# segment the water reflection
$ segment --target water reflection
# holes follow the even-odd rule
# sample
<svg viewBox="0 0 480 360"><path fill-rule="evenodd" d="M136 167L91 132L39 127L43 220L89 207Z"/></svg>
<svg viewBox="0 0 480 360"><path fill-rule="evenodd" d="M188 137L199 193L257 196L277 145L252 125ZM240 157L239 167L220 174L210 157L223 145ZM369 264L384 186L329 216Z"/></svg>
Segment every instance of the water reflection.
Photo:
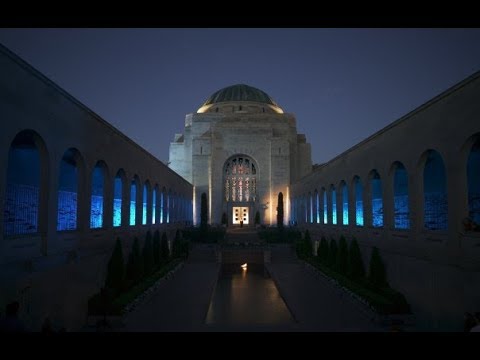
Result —
<svg viewBox="0 0 480 360"><path fill-rule="evenodd" d="M223 264L212 300L207 315L206 324L279 324L292 323L293 320L273 281L269 276L263 265L253 264L248 263L248 269L242 269L240 264Z"/></svg>

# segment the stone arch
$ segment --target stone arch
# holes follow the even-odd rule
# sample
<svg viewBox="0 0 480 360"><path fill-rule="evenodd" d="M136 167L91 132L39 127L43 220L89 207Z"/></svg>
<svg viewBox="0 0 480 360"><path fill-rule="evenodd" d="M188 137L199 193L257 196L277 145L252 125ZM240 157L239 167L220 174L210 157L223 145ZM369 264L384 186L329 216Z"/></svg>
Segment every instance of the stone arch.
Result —
<svg viewBox="0 0 480 360"><path fill-rule="evenodd" d="M355 196L354 194L355 224L357 226L364 226L364 215L363 192L363 186L360 177L357 175L355 175L352 180L352 184L351 188L353 189Z"/></svg>
<svg viewBox="0 0 480 360"><path fill-rule="evenodd" d="M477 133L469 138L462 148L467 150L466 168L467 184L467 190L468 208L469 220L474 222L473 224L469 223L466 224L466 230L480 230L480 133Z"/></svg>
<svg viewBox="0 0 480 360"><path fill-rule="evenodd" d="M159 186L160 185L156 184L155 185L152 192L152 216L151 220L154 225L160 223L159 218Z"/></svg>
<svg viewBox="0 0 480 360"><path fill-rule="evenodd" d="M57 226L57 231L74 230L78 229L78 217L79 201L85 201L78 197L81 182L80 180L84 172L85 163L79 151L75 148L69 148L64 153L60 162L58 189Z"/></svg>
<svg viewBox="0 0 480 360"><path fill-rule="evenodd" d="M431 230L446 230L448 227L448 210L447 187L447 182L446 171L443 159L441 155L438 151L432 149L428 149L420 156L419 165L423 175L423 204L424 228Z"/></svg>
<svg viewBox="0 0 480 360"><path fill-rule="evenodd" d="M150 201L150 196L151 188L149 180L147 180L143 183L142 192L142 225L146 225L148 222L148 216Z"/></svg>
<svg viewBox="0 0 480 360"><path fill-rule="evenodd" d="M403 163L399 161L395 161L390 167L389 176L393 178L392 184L393 190L393 205L394 229L409 229L410 227L409 193L408 180L408 173Z"/></svg>
<svg viewBox="0 0 480 360"><path fill-rule="evenodd" d="M135 175L130 183L129 196L130 200L129 221L129 226L133 226L137 225L137 200L139 188L140 180L138 176L139 175Z"/></svg>
<svg viewBox="0 0 480 360"><path fill-rule="evenodd" d="M369 179L370 193L371 215L371 222L373 227L383 227L384 221L384 205L382 187L382 181L379 172L375 169L370 171L368 178Z"/></svg>
<svg viewBox="0 0 480 360"><path fill-rule="evenodd" d="M331 184L330 187L330 201L331 207L330 205L331 211L331 222L333 225L337 225L337 199L336 188L334 184Z"/></svg>
<svg viewBox="0 0 480 360"><path fill-rule="evenodd" d="M342 225L349 225L349 210L348 187L345 181L343 179L340 183L340 184L339 188L341 192L342 206L342 212L341 210L342 216Z"/></svg>
<svg viewBox="0 0 480 360"><path fill-rule="evenodd" d="M114 179L113 194L113 226L116 227L122 226L122 207L124 200L123 194L124 192L124 188L126 184L126 180L127 178L124 170L122 168L117 171Z"/></svg>
<svg viewBox="0 0 480 360"><path fill-rule="evenodd" d="M5 236L9 236L33 234L40 232L40 228L45 228L47 224L46 209L47 208L46 197L49 170L48 155L45 143L41 136L33 130L25 129L16 134L9 147L8 160L6 175L6 186L4 200L4 205L3 232ZM42 217L44 220L42 225Z"/></svg>
<svg viewBox="0 0 480 360"><path fill-rule="evenodd" d="M91 187L90 196L91 200L90 205L90 228L102 228L104 225L105 194L105 191L108 179L108 168L106 164L103 160L96 161L96 163L91 173Z"/></svg>
<svg viewBox="0 0 480 360"><path fill-rule="evenodd" d="M258 165L254 158L248 155L242 154L237 154L228 158L225 162L223 168L224 201L229 202L245 202L256 201L257 199Z"/></svg>
<svg viewBox="0 0 480 360"><path fill-rule="evenodd" d="M328 224L328 209L327 192L324 186L321 189L322 196L323 212L323 224Z"/></svg>

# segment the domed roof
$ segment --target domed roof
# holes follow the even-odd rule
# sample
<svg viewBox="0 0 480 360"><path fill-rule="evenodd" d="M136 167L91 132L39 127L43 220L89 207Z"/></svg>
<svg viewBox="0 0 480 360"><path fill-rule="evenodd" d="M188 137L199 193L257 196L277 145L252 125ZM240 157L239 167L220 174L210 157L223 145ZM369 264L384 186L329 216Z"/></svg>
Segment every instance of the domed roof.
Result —
<svg viewBox="0 0 480 360"><path fill-rule="evenodd" d="M236 102L241 101L252 102L256 102L268 104L278 107L278 106L269 95L262 91L256 88L243 84L237 84L219 90L210 96L202 106L210 105L215 103L226 102Z"/></svg>

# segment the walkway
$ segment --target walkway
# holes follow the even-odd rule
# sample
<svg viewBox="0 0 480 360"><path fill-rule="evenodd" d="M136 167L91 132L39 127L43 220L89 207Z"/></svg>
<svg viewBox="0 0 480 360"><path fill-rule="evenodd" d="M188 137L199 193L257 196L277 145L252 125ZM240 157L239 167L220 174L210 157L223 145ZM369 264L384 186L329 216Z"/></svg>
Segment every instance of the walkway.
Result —
<svg viewBox="0 0 480 360"><path fill-rule="evenodd" d="M364 305L353 299L346 293L298 261L291 246L287 244L272 245L272 263L265 264L281 295L295 320L294 323L276 326L272 325L248 325L244 326L206 325L205 319L218 276L220 265L214 262L215 254L211 245L199 245L194 250L190 261L176 273L173 279L165 281L151 298L125 318L123 331L384 331L384 329L370 320L371 314ZM258 241L257 234L249 229L229 231L229 238L235 242L245 242L254 243Z"/></svg>

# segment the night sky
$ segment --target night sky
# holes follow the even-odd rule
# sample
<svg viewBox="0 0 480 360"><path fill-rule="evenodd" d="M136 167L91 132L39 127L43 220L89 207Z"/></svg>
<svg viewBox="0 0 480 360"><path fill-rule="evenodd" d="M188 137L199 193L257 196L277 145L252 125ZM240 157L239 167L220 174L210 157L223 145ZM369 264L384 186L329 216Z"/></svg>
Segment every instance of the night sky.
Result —
<svg viewBox="0 0 480 360"><path fill-rule="evenodd" d="M210 95L221 88L238 83L248 84L267 92L285 111L296 114L298 132L305 133L312 146L312 161L322 164L480 69L480 29L0 29L0 42L25 60L121 131L164 162L168 161L168 147L175 133L183 132L185 114L196 111Z"/></svg>

